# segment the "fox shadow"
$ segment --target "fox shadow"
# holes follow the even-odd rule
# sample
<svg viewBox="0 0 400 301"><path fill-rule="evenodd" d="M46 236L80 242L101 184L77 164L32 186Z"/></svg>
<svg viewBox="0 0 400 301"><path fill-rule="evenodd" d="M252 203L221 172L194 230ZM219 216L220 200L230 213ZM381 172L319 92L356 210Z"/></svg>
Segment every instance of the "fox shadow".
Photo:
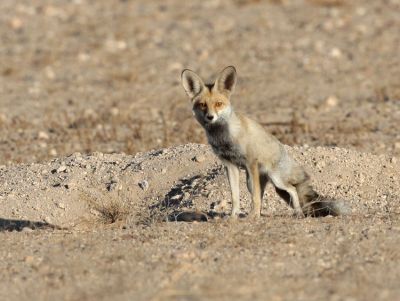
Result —
<svg viewBox="0 0 400 301"><path fill-rule="evenodd" d="M57 226L44 222L25 220L22 220L6 219L0 218L0 232L22 231L24 228L28 228L33 230L42 229L60 229Z"/></svg>

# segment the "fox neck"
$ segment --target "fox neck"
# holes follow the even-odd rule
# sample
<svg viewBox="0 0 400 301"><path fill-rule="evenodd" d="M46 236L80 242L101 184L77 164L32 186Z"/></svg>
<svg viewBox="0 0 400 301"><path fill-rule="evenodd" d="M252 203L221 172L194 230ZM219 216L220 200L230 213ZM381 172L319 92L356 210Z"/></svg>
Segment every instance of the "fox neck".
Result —
<svg viewBox="0 0 400 301"><path fill-rule="evenodd" d="M215 123L204 126L207 134L208 141L212 148L215 154L221 159L232 163L240 167L244 167L246 163L245 157L239 145L233 141L236 141L234 131L235 125L238 121L236 114L232 111L229 118L222 118Z"/></svg>

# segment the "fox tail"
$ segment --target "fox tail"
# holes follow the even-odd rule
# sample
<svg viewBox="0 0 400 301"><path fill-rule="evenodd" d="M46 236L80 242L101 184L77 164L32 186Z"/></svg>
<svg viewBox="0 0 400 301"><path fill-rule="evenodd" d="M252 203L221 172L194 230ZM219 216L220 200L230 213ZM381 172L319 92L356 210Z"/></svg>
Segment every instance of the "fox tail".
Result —
<svg viewBox="0 0 400 301"><path fill-rule="evenodd" d="M334 216L345 215L350 214L350 209L345 201L322 196L315 191L311 185L307 174L302 181L294 185L296 188L299 199L300 204L302 208L303 212L306 216L319 217L330 215ZM288 204L292 206L290 195L284 190L274 187L280 197L282 197Z"/></svg>

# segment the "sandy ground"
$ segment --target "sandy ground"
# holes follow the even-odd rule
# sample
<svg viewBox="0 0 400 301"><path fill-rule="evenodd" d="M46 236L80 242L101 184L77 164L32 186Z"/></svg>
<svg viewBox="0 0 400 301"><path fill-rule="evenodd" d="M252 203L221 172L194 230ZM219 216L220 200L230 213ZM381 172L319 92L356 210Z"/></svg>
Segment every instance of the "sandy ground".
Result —
<svg viewBox="0 0 400 301"><path fill-rule="evenodd" d="M9 300L94 300L399 300L400 186L400 81L400 1L283 0L187 1L41 1L5 0L0 3L0 266L0 300ZM270 186L264 199L263 216L259 221L227 220L217 205L224 199L230 200L227 180L219 163L206 144L204 133L193 119L188 102L179 81L181 69L190 68L211 79L225 65L237 66L239 81L233 100L237 109L253 117L288 146L288 151L309 170L315 189L324 195L346 201L351 209L349 216L296 219ZM241 191L243 215L249 211L249 197L242 174ZM196 212L199 222L175 222L189 212Z"/></svg>
<svg viewBox="0 0 400 301"><path fill-rule="evenodd" d="M378 156L337 148L301 148L289 149L296 159L307 167L317 191L329 197L345 200L351 210L349 216L299 219L292 216L293 212L278 198L271 187L267 190L261 220L253 221L244 218L234 221L221 217L222 213L229 214L229 207L225 212L215 209L221 200L229 197L228 183L218 161L207 146L192 144L132 156L115 154L74 155L47 163L18 165L2 170L0 181L1 270L0 293L8 300L26 300L34 293L42 300L64 299L69 300L170 300L238 299L255 300L395 300L400 294L398 283L400 258L397 251L400 240L399 205L400 163L395 157ZM208 216L208 222L177 222L173 220L188 212L200 212ZM242 174L241 189L243 215L249 211L249 197Z"/></svg>

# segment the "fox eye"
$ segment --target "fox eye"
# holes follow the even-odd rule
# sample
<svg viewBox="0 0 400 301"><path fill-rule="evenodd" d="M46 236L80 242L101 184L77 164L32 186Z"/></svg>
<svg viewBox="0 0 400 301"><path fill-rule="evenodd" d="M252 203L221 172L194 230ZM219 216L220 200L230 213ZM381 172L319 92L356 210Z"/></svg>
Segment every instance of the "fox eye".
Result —
<svg viewBox="0 0 400 301"><path fill-rule="evenodd" d="M207 107L205 103L201 103L199 104L201 109L205 109Z"/></svg>
<svg viewBox="0 0 400 301"><path fill-rule="evenodd" d="M217 108L222 106L224 104L221 102L216 102L215 106L217 107Z"/></svg>

